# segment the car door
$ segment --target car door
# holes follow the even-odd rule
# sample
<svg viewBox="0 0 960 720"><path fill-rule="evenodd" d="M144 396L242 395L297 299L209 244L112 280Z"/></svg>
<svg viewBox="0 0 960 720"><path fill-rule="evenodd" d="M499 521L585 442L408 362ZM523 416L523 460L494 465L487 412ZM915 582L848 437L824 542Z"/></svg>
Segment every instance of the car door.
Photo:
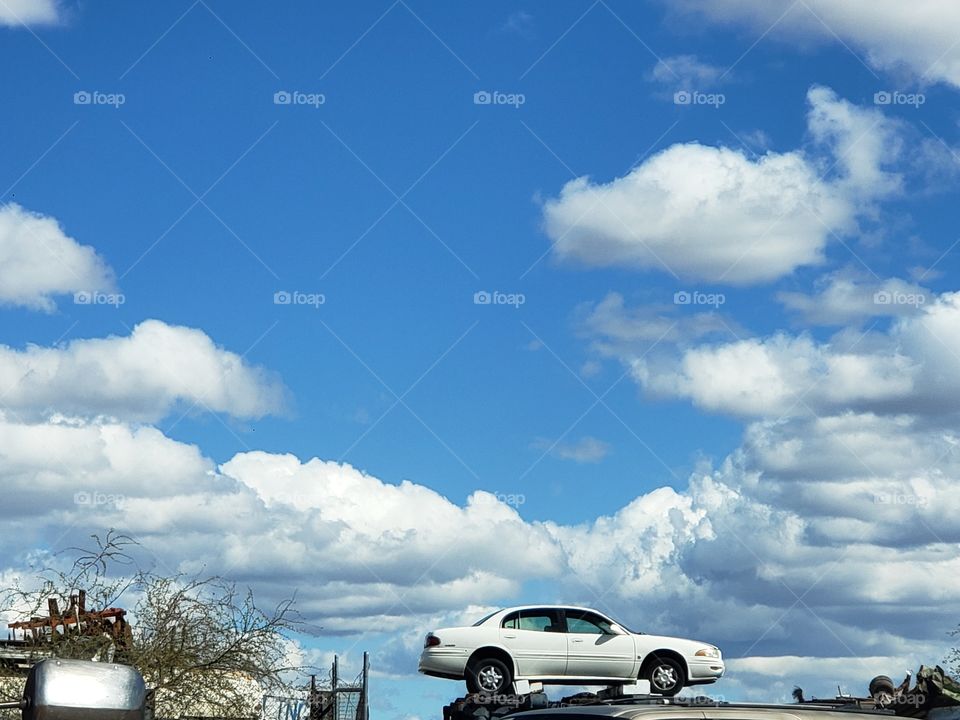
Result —
<svg viewBox="0 0 960 720"><path fill-rule="evenodd" d="M568 662L566 676L626 679L636 679L639 666L634 638L605 617L587 610L569 609L565 611Z"/></svg>
<svg viewBox="0 0 960 720"><path fill-rule="evenodd" d="M505 616L501 624L500 633L502 645L509 650L517 665L518 677L524 678L539 677L564 677L567 661L567 640L562 628L562 618L558 610L550 608L534 608L517 610Z"/></svg>

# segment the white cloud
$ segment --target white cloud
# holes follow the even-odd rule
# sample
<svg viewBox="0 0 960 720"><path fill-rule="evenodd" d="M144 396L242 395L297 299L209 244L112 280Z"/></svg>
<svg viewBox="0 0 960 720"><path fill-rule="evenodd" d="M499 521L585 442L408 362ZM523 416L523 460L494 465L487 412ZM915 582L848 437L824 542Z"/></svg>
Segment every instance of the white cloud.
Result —
<svg viewBox="0 0 960 720"><path fill-rule="evenodd" d="M49 24L57 22L59 18L59 9L57 0L0 0L0 25L16 26L20 25Z"/></svg>
<svg viewBox="0 0 960 720"><path fill-rule="evenodd" d="M113 272L91 247L81 245L65 234L55 219L31 212L14 203L0 207L0 304L17 305L49 312L55 309L54 296L79 292L110 291L113 287Z"/></svg>
<svg viewBox="0 0 960 720"><path fill-rule="evenodd" d="M19 350L0 345L0 382L4 408L28 417L44 416L53 413L86 416L104 415L136 420L158 420L179 403L187 410L195 405L198 410L220 412L239 417L257 417L282 410L285 392L281 383L264 370L248 364L241 356L218 347L203 331L179 326L171 326L157 320L147 320L137 325L129 336L74 340L64 346L51 348L32 346Z"/></svg>
<svg viewBox="0 0 960 720"><path fill-rule="evenodd" d="M915 664L940 660L919 654L924 647L944 647L943 632L954 625L951 609L960 606L960 586L943 582L960 564L955 545L960 533L951 479L960 468L949 441L933 437L918 423L850 417L828 422L808 421L751 425L751 438L718 468L696 471L683 491L664 488L643 495L618 512L581 527L552 527L569 560L571 590L583 603L602 598L607 608L641 630L698 636L721 644L728 656L781 654L786 649L797 654L887 655L898 652L911 655ZM845 473L856 461L848 444L870 464L851 477ZM775 452L785 444L798 446L772 464L762 448ZM897 451L905 451L909 460L898 457Z"/></svg>
<svg viewBox="0 0 960 720"><path fill-rule="evenodd" d="M534 443L534 447L547 451L552 455L564 460L569 460L579 463L598 463L610 453L610 444L592 436L585 436L572 443L558 442L543 438L539 439Z"/></svg>
<svg viewBox="0 0 960 720"><path fill-rule="evenodd" d="M751 160L742 151L693 143L674 145L645 161L626 176L601 185L582 177L566 183L559 196L544 203L545 228L557 257L593 266L622 266L666 271L679 277L737 284L767 282L788 274L799 267L820 264L830 236L850 234L856 229L858 218L870 213L872 201L897 190L900 179L882 169L891 158L895 129L877 110L855 107L825 88L815 87L808 92L810 132L818 147L830 149L830 162L796 151L781 153L770 152Z"/></svg>
<svg viewBox="0 0 960 720"><path fill-rule="evenodd" d="M527 579L555 576L562 562L559 549L541 525L528 523L491 493L477 491L461 507L428 488L406 481L397 485L385 483L346 465L314 459L304 464L292 456L256 452L240 453L218 469L194 447L166 438L158 430L108 422L50 422L23 424L0 416L0 476L4 476L11 525L0 540L0 555L13 559L28 550L31 537L62 538L66 548L77 537L112 526L140 539L165 571L226 572L230 577L266 586L268 595L310 585L310 593L301 597L300 610L330 631L389 630L410 622L411 618L514 595ZM529 554L524 563L516 563L516 548L525 548Z"/></svg>
<svg viewBox="0 0 960 720"><path fill-rule="evenodd" d="M19 517L92 510L108 510L112 505L123 504L127 498L150 498L162 502L172 494L224 490L224 484L213 477L214 465L194 447L173 441L153 427L137 428L115 423L89 423L56 419L46 423L24 424L0 413L0 460L8 508Z"/></svg>
<svg viewBox="0 0 960 720"><path fill-rule="evenodd" d="M699 406L712 411L759 417L829 414L850 410L889 414L908 413L937 416L955 411L960 395L960 293L947 293L916 306L911 313L897 319L887 332L861 332L846 330L839 332L829 342L819 343L806 335L792 336L781 331L767 338L748 338L725 343L699 345L682 350L679 357L640 359L623 354L622 359L630 366L635 379L653 394L688 398Z"/></svg>
<svg viewBox="0 0 960 720"><path fill-rule="evenodd" d="M888 355L880 356L865 353L834 351L827 346L820 346L807 336L794 337L779 333L765 340L748 339L720 345L695 347L683 352L678 367L669 362L638 362L634 368L634 376L650 392L659 395L686 397L707 410L754 416L802 414L827 411L827 407L844 407L852 405L889 402L913 394L919 367L892 347Z"/></svg>
<svg viewBox="0 0 960 720"><path fill-rule="evenodd" d="M581 333L593 340L593 347L604 355L619 355L629 350L640 354L659 344L670 345L707 337L728 337L740 327L731 319L723 319L716 310L680 314L677 307L651 303L628 309L622 294L611 292L596 304L586 303L577 308L578 326Z"/></svg>
<svg viewBox="0 0 960 720"><path fill-rule="evenodd" d="M851 45L863 60L878 70L906 71L919 83L941 81L960 87L960 49L957 45L955 29L960 23L960 6L940 0L919 0L910 4L894 0L850 0L840 3L829 0L809 0L796 4L789 0L683 0L679 5L719 23L738 23L750 26L754 31L818 36Z"/></svg>
<svg viewBox="0 0 960 720"><path fill-rule="evenodd" d="M662 58L658 61L651 72L651 78L660 83L674 87L689 89L703 89L711 86L717 82L723 73L723 69L700 60L696 55L684 54Z"/></svg>
<svg viewBox="0 0 960 720"><path fill-rule="evenodd" d="M926 664L937 663L943 649L929 646L925 650L915 646L910 654L854 657L846 652L836 657L783 655L725 659L728 671L723 683L723 693L726 698L759 702L794 702L792 695L793 687L801 687L806 699L818 698L831 699L836 696L839 687L841 692L861 697L868 696L869 680L880 674L892 676L898 684L908 669L916 673L918 656Z"/></svg>
<svg viewBox="0 0 960 720"><path fill-rule="evenodd" d="M808 324L841 326L875 317L916 315L925 304L935 301L935 295L927 288L898 278L876 279L844 271L822 276L816 281L814 292L810 294L788 291L778 293L777 298L787 309L799 313Z"/></svg>
<svg viewBox="0 0 960 720"><path fill-rule="evenodd" d="M945 580L960 571L960 502L952 486L960 467L954 439L935 435L914 419L860 416L752 423L741 447L717 467L700 467L682 487L647 491L614 513L581 525L530 522L489 493L476 492L461 506L416 482L386 483L345 464L256 451L240 453L218 469L194 447L166 438L158 430L101 422L48 422L25 425L5 418L0 426L0 464L10 517L0 544L0 555L19 568L40 538L62 538L56 546L82 545L84 536L110 526L140 538L160 571L217 572L254 587L265 603L301 588L298 605L307 620L332 632L413 633L482 615L486 605L538 599L584 602L612 612L637 629L697 637L719 643L729 657L765 655L898 657L897 664L926 662L951 625L960 602L960 587ZM793 671L758 661L744 670L758 674ZM396 648L405 657L416 652L409 641Z"/></svg>

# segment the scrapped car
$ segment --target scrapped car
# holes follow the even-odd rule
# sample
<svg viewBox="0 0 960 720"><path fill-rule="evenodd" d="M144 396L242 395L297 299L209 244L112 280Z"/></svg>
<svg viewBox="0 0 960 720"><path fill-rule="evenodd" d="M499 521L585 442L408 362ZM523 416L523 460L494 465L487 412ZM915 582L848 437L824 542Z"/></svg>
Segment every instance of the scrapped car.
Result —
<svg viewBox="0 0 960 720"><path fill-rule="evenodd" d="M707 643L630 631L621 624L593 609L567 606L525 606L503 609L486 616L472 626L439 629L426 634L418 670L425 675L455 679L464 679L470 692L501 693L508 689L513 681L524 680L548 684L591 685L629 684L641 679L649 680L653 694L674 695L686 686L713 683L724 674L724 665L719 648Z"/></svg>

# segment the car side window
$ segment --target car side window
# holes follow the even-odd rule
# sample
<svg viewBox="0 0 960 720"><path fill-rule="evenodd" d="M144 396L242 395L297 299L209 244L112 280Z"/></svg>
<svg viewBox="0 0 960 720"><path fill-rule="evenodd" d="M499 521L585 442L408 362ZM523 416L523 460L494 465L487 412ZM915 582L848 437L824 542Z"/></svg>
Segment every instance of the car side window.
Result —
<svg viewBox="0 0 960 720"><path fill-rule="evenodd" d="M508 614L501 623L504 629L512 629L542 632L560 632L561 628L558 614L551 610L523 610Z"/></svg>
<svg viewBox="0 0 960 720"><path fill-rule="evenodd" d="M602 635L611 634L615 634L609 621L593 613L586 611L566 611L567 628L567 632L571 633L594 634Z"/></svg>

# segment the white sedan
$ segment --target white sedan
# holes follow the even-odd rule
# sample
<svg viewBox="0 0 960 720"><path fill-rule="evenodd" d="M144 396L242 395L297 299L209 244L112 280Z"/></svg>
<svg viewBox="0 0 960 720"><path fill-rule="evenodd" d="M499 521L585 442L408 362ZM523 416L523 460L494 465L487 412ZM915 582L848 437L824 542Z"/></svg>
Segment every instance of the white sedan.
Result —
<svg viewBox="0 0 960 720"><path fill-rule="evenodd" d="M686 686L716 682L725 672L720 650L711 644L684 639L633 632L598 611L586 608L562 606L524 606L500 610L485 617L472 626L439 629L427 634L419 663L419 672L431 676L465 680L470 692L499 693L508 691L513 680L525 680L556 684L600 685L627 684L644 678L650 682L652 692L672 696Z"/></svg>

